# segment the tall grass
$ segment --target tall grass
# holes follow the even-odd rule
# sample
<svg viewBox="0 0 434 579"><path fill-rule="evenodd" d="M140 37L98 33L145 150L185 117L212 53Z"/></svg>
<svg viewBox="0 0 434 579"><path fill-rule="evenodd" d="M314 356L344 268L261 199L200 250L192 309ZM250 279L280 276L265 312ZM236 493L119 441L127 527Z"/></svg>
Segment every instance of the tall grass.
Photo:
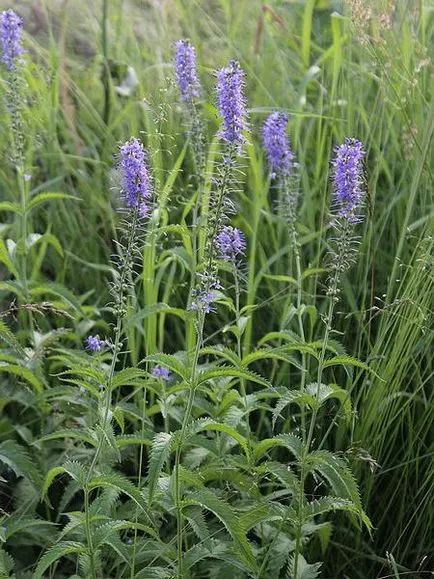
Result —
<svg viewBox="0 0 434 579"><path fill-rule="evenodd" d="M8 112L2 108L4 160L0 166L1 239L18 239L37 233L27 247L24 279L11 263L6 242L0 245L0 289L2 333L0 451L2 482L1 506L6 544L2 552L4 576L9 576L9 556L14 559L16 577L31 577L53 545L64 545L63 558L47 564L51 577L75 576L82 552L79 531L84 499L77 490L82 475L76 461L91 462L96 442L87 429L101 423L99 395L87 378L80 377L88 394L80 396L62 381L72 362L84 368L88 363L82 344L89 332L103 335L111 331L107 279L111 277L110 256L117 251L117 176L113 169L118 144L133 135L144 139L161 201L143 250L143 265L129 302L124 325L125 344L117 369L127 368L113 393L114 421L122 472L130 486L87 484L87 530L104 513L117 520L135 520L126 540L134 542L134 564L128 568L125 543L111 539L118 554L104 568L109 577L160 576L140 565L155 559L160 569L196 543L210 545L224 533L216 523L202 516L193 498L186 515L178 514L178 544L152 540L152 522L143 511L142 481L154 473L145 501L157 519L179 507L180 495L155 473L170 461L168 434L183 424L177 454L177 478L199 488L199 482L189 478L189 466L200 464L205 447L188 448L184 467L179 461L188 427L174 389L144 377L152 362L169 363L159 352L176 353L180 366L198 365L185 354L195 346L194 326L185 309L195 257L190 237L195 195L194 169L185 136L172 69L172 41L187 36L197 47L204 88L211 95L215 84L210 72L237 57L246 73L252 135L246 153L233 224L245 232L249 250L242 301L248 318L242 334L242 356L254 355L267 333L297 328L293 303L304 301L307 343L322 339L321 318L328 308L325 296L331 151L349 134L366 143L367 215L361 231L357 263L345 274L333 335L347 352L366 362L375 373L338 368L332 377L349 388L354 407L349 421L335 421L328 407L313 438L327 441L327 448L348 458L360 485L363 505L374 526L372 537L342 515L335 516L333 534L327 525L303 552L307 560L324 559L324 577L427 576L432 571L433 475L432 312L432 185L430 153L433 126L428 55L432 34L432 17L428 2L368 2L373 18L361 19L357 3L258 1L176 0L168 2L109 2L80 7L96 57L90 61L71 55L67 42L73 37L75 9L65 3L64 18L57 18L48 2L41 11L46 35L41 41L28 33L23 122L26 128L26 164L32 177L24 200L17 190L15 173L7 161L11 132ZM290 134L299 164L301 203L297 228L303 277L297 289L297 271L285 225L276 212L277 193L269 181L259 145L259 128L267 113L276 108L288 113ZM265 397L248 421L237 422L239 409L223 386L213 383L206 395L188 404L193 419L208 411L216 423L230 407L228 423L235 428L251 427L258 440L272 437L271 400ZM231 489L258 484L241 455L227 469L228 484L219 471L231 447L224 433L202 443L216 455L203 474L222 494ZM207 339L197 347L233 344L234 313L229 306L207 320ZM212 189L211 172L218 158L216 105L211 97L202 109L210 141L203 193L204 207ZM276 385L297 380L298 369L277 360L254 361L252 368ZM264 521L256 550L270 546L256 577L265 577L274 557L290 547L280 532L271 541L271 527ZM117 96L115 67L134 67L140 83L130 97ZM228 558L198 568L197 577L245 577ZM109 439L97 467L117 461ZM104 354L89 368L93 380L111 360ZM232 521L232 538L247 559L246 543L235 532L237 521ZM283 414L282 433L293 428L294 415ZM155 433L159 433L160 454L147 452ZM168 515L167 536L176 537L175 525ZM134 373L127 369L147 357L147 362ZM31 207L31 199L42 193L59 194L43 197ZM126 493L131 503L117 501L120 492ZM206 372L212 351L200 362ZM149 532L150 539L139 544L137 536Z"/></svg>

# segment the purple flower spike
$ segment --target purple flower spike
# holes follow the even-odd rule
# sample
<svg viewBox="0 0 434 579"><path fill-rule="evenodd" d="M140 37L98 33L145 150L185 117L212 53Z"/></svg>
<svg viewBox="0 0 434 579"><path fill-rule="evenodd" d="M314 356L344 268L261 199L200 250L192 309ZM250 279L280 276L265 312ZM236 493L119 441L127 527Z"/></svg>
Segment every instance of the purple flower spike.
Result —
<svg viewBox="0 0 434 579"><path fill-rule="evenodd" d="M222 121L222 127L219 133L219 136L223 141L237 145L239 149L245 140L242 134L243 130L247 129L246 101L243 93L244 89L244 71L240 69L239 65L236 61L232 60L228 67L219 70L217 74L218 78L217 95L218 93L218 105Z"/></svg>
<svg viewBox="0 0 434 579"><path fill-rule="evenodd" d="M180 40L175 43L175 70L178 84L181 94L181 98L184 103L189 103L200 96L200 86L197 74L196 55L195 49L191 43L185 40Z"/></svg>
<svg viewBox="0 0 434 579"><path fill-rule="evenodd" d="M170 373L168 369L164 367L157 365L153 368L152 375L153 377L160 378L165 381L171 380L170 379Z"/></svg>
<svg viewBox="0 0 434 579"><path fill-rule="evenodd" d="M101 340L98 335L94 336L90 335L86 340L86 345L87 349L93 352L98 352L102 350L103 348L107 346L107 342L105 340Z"/></svg>
<svg viewBox="0 0 434 579"><path fill-rule="evenodd" d="M23 20L12 10L10 9L0 14L0 42L2 51L1 60L7 69L14 70L16 66L16 59L21 55L23 51L21 43L22 41L22 34Z"/></svg>
<svg viewBox="0 0 434 579"><path fill-rule="evenodd" d="M124 193L127 206L133 208L139 207L139 214L142 218L148 215L150 208L150 200L152 196L151 179L150 173L147 164L147 156L142 144L138 139L133 138L126 142L120 149L123 193Z"/></svg>
<svg viewBox="0 0 434 579"><path fill-rule="evenodd" d="M355 139L347 138L342 145L335 149L335 157L332 163L334 170L333 180L334 190L334 200L338 208L337 211L339 216L353 223L359 221L357 214L357 209L363 204L365 193L363 186L363 161L365 154L362 143Z"/></svg>
<svg viewBox="0 0 434 579"><path fill-rule="evenodd" d="M215 242L219 251L221 259L235 263L237 257L245 254L245 239L243 234L239 229L228 226L224 226L220 232L216 237Z"/></svg>
<svg viewBox="0 0 434 579"><path fill-rule="evenodd" d="M293 152L291 151L289 139L286 133L288 118L285 114L278 112L273 112L266 120L263 127L263 141L271 171L271 175L273 178L277 176L290 175L294 156Z"/></svg>

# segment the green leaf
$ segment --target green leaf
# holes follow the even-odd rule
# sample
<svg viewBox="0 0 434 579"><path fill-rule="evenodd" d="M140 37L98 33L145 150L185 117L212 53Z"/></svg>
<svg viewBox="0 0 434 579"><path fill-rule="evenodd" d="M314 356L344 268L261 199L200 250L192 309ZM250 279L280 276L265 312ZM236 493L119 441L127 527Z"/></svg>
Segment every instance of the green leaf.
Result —
<svg viewBox="0 0 434 579"><path fill-rule="evenodd" d="M112 488L128 496L142 511L148 519L151 524L152 524L149 514L149 506L141 493L134 484L131 483L128 479L121 475L116 473L110 473L99 476L93 477L87 486L89 490L96 488Z"/></svg>
<svg viewBox="0 0 434 579"><path fill-rule="evenodd" d="M245 531L238 518L232 506L219 498L209 489L202 489L191 493L191 499L187 499L183 504L183 508L193 505L198 505L213 513L223 524L233 539L236 553L239 558L252 570L256 568L255 559L250 545L245 536Z"/></svg>
<svg viewBox="0 0 434 579"><path fill-rule="evenodd" d="M68 439L76 439L95 447L98 445L98 441L96 437L92 437L88 430L80 429L73 429L69 430L60 430L44 436L38 439L38 442L44 442L63 438Z"/></svg>
<svg viewBox="0 0 434 579"><path fill-rule="evenodd" d="M79 313L84 317L87 317L80 303L73 293L60 284L52 282L46 282L44 284L32 287L30 291L33 298L38 297L42 295L53 295L60 299L63 303L72 309Z"/></svg>
<svg viewBox="0 0 434 579"><path fill-rule="evenodd" d="M67 473L77 482L81 489L85 488L88 475L88 469L84 465L79 462L75 460L69 460L65 462L64 467L65 472Z"/></svg>
<svg viewBox="0 0 434 579"><path fill-rule="evenodd" d="M297 579L317 579L319 576L320 570L322 563L307 564L307 562L300 553L298 557L297 568ZM295 557L292 555L289 560L288 565L287 573L287 577L290 578L295 576Z"/></svg>
<svg viewBox="0 0 434 579"><path fill-rule="evenodd" d="M280 282L297 284L297 280L293 277L286 275L285 275L264 274L263 273L263 277L271 280Z"/></svg>
<svg viewBox="0 0 434 579"><path fill-rule="evenodd" d="M351 419L352 406L349 392L341 388L336 384L328 384L330 385L321 384L318 392L317 383L312 383L306 386L306 391L318 402L320 407L325 402L333 398L337 399L340 403L347 420Z"/></svg>
<svg viewBox="0 0 434 579"><path fill-rule="evenodd" d="M310 502L305 505L303 509L304 517L307 520L312 519L317 516L326 514L332 511L349 511L358 514L358 509L352 501L336 497L327 496Z"/></svg>
<svg viewBox="0 0 434 579"><path fill-rule="evenodd" d="M49 549L40 559L33 576L34 579L42 579L45 572L51 565L63 557L72 554L82 554L87 553L87 549L81 543L72 541L61 541Z"/></svg>
<svg viewBox="0 0 434 579"><path fill-rule="evenodd" d="M267 501L261 504L257 504L246 513L240 516L240 522L245 531L247 531L260 524L271 521L281 521L285 519L286 508L281 505Z"/></svg>
<svg viewBox="0 0 434 579"><path fill-rule="evenodd" d="M24 367L16 365L0 362L0 372L5 372L16 376L23 379L31 385L37 393L43 393L43 385L41 382L31 371Z"/></svg>
<svg viewBox="0 0 434 579"><path fill-rule="evenodd" d="M49 489L54 480L58 475L63 474L66 472L64 467L62 466L57 466L50 469L50 470L47 474L44 481L41 491L41 498L44 498L48 492Z"/></svg>
<svg viewBox="0 0 434 579"><path fill-rule="evenodd" d="M7 343L22 360L26 360L28 357L26 352L7 325L0 318L0 339Z"/></svg>
<svg viewBox="0 0 434 579"><path fill-rule="evenodd" d="M171 571L165 568L153 566L149 566L134 574L135 579L169 579L173 577L173 575Z"/></svg>
<svg viewBox="0 0 434 579"><path fill-rule="evenodd" d="M301 365L299 361L288 353L289 349L287 345L282 347L270 348L264 348L250 353L243 358L242 363L245 366L247 366L254 362L259 360L270 359L275 359L287 362L292 365L300 369L301 369ZM296 349L291 350L296 352Z"/></svg>
<svg viewBox="0 0 434 579"><path fill-rule="evenodd" d="M144 382L148 379L148 375L146 371L138 368L125 368L116 373L113 378L110 386L112 391L122 386L142 386Z"/></svg>
<svg viewBox="0 0 434 579"><path fill-rule="evenodd" d="M19 278L19 274L17 269L12 261L6 246L3 240L4 239L0 239L0 263L3 263L9 271L15 278Z"/></svg>
<svg viewBox="0 0 434 579"><path fill-rule="evenodd" d="M334 493L338 498L350 501L355 505L360 519L369 531L372 527L369 519L363 510L356 480L350 469L342 459L325 450L318 450L310 453L307 458L306 463L310 470L314 470L322 476L330 485Z"/></svg>
<svg viewBox="0 0 434 579"><path fill-rule="evenodd" d="M354 366L375 374L378 378L378 375L365 363L357 359L350 356L335 356L325 361L323 366L324 368L332 366L340 365L345 366Z"/></svg>
<svg viewBox="0 0 434 579"><path fill-rule="evenodd" d="M9 211L17 214L21 214L22 212L21 206L19 203L15 203L4 201L6 202L0 202L0 211Z"/></svg>
<svg viewBox="0 0 434 579"><path fill-rule="evenodd" d="M170 454L171 447L173 440L173 435L165 432L160 432L155 435L152 445L150 454L148 478L148 483L149 501L151 504L158 479L162 469Z"/></svg>
<svg viewBox="0 0 434 579"><path fill-rule="evenodd" d="M14 471L15 475L19 477L21 476L28 479L33 483L37 483L40 478L39 474L35 465L34 460L23 446L12 440L6 440L0 444L0 462L5 464Z"/></svg>
<svg viewBox="0 0 434 579"><path fill-rule="evenodd" d="M274 430L276 422L279 417L280 417L281 413L288 405L292 404L296 404L301 407L305 406L309 406L311 408L318 407L318 404L314 396L305 391L297 390L288 390L279 400L273 410L272 417L272 426Z"/></svg>
<svg viewBox="0 0 434 579"><path fill-rule="evenodd" d="M196 385L198 385L212 379L217 378L224 377L239 378L258 383L264 386L271 387L273 386L264 378L255 373L245 369L238 368L231 366L223 366L217 368L201 372L199 374L196 380Z"/></svg>
<svg viewBox="0 0 434 579"><path fill-rule="evenodd" d="M160 353L146 357L146 361L152 362L166 367L173 372L178 375L187 382L190 374L189 368L183 363L175 357L176 356Z"/></svg>
<svg viewBox="0 0 434 579"><path fill-rule="evenodd" d="M206 430L213 430L225 433L226 434L236 440L243 449L246 455L249 456L249 451L247 443L245 438L233 428L226 424L212 421L208 421L197 429L195 429L195 432L198 432Z"/></svg>
<svg viewBox="0 0 434 579"><path fill-rule="evenodd" d="M253 454L253 459L256 461L272 448L281 447L286 447L298 460L301 456L303 447L303 441L297 436L290 434L281 434L275 437L263 440L256 445Z"/></svg>
<svg viewBox="0 0 434 579"><path fill-rule="evenodd" d="M49 201L61 199L67 199L71 200L80 201L80 198L72 196L68 194L59 192L44 192L46 193L41 193L34 196L28 203L27 208L30 211L35 207L40 204Z"/></svg>

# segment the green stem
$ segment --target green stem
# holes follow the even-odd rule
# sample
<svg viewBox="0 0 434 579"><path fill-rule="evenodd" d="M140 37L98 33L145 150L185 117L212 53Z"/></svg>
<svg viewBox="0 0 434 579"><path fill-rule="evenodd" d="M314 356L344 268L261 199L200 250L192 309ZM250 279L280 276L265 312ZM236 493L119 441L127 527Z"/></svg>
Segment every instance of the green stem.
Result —
<svg viewBox="0 0 434 579"><path fill-rule="evenodd" d="M103 403L103 417L101 423L102 432L99 437L98 445L94 455L86 477L84 488L85 498L87 493L87 502L85 501L86 534L87 538L89 552L91 561L93 560L93 547L91 539L91 534L89 514L88 486L92 478L95 467L101 454L105 438L103 434L107 426L111 403L111 387L114 375L120 348L122 325L124 314L123 308L125 283L130 269L129 265L132 259L134 245L138 218L138 209L136 208L133 213L122 270L121 269L119 282L120 294L116 296L117 302L117 314L116 325L114 335L115 335L112 358L106 382L105 399ZM92 574L92 579L96 576Z"/></svg>
<svg viewBox="0 0 434 579"><path fill-rule="evenodd" d="M200 351L203 340L203 332L205 316L202 312L199 312L198 329L196 345L192 362L189 389L189 394L187 404L182 423L179 441L176 449L174 470L177 526L177 541L178 563L178 575L179 579L184 579L183 568L183 520L181 500L182 500L182 495L180 481L180 462L186 429L188 425L194 401L195 387L197 367Z"/></svg>
<svg viewBox="0 0 434 579"><path fill-rule="evenodd" d="M301 549L302 530L304 523L304 517L303 513L306 476L306 460L309 452L313 437L315 425L318 413L318 405L316 405L312 413L308 435L303 448L303 453L301 461L300 486L299 498L297 508L297 516L298 522L296 534L296 542L294 556L294 579L298 579L298 562ZM337 289L339 278L339 273L336 268L331 284L330 292L331 297L327 314L325 321L326 327L318 366L316 399L319 400L320 388L324 368L324 364L328 341L331 329Z"/></svg>
<svg viewBox="0 0 434 579"><path fill-rule="evenodd" d="M92 579L96 577L96 573L95 566L93 545L91 528L90 521L89 495L89 491L87 487L85 487L84 492L85 519L85 527L86 537L89 553L90 574Z"/></svg>

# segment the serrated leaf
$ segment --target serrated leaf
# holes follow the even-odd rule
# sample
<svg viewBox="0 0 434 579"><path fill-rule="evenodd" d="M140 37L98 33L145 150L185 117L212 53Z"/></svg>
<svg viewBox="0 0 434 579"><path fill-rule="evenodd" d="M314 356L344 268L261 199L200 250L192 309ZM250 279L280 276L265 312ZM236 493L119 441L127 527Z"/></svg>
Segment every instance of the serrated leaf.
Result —
<svg viewBox="0 0 434 579"><path fill-rule="evenodd" d="M88 469L83 465L79 462L74 460L67 460L64 465L64 470L77 482L81 489L84 489L86 485L88 473Z"/></svg>
<svg viewBox="0 0 434 579"><path fill-rule="evenodd" d="M0 211L9 211L17 214L21 214L22 213L22 209L20 204L18 203L9 202L5 201L6 202L0 202Z"/></svg>
<svg viewBox="0 0 434 579"><path fill-rule="evenodd" d="M98 440L90 435L89 431L82 429L75 428L70 430L61 430L44 436L38 439L38 442L44 442L64 438L69 439L75 439L91 445L95 447L98 445Z"/></svg>
<svg viewBox="0 0 434 579"><path fill-rule="evenodd" d="M288 353L288 349L287 345L282 347L272 348L265 348L252 352L243 358L242 363L245 367L256 361L261 360L271 359L275 359L287 362L292 365L293 365L299 369L303 369L299 361Z"/></svg>
<svg viewBox="0 0 434 579"><path fill-rule="evenodd" d="M256 568L256 562L250 545L246 538L244 529L240 523L238 518L234 512L232 506L217 497L213 492L208 489L203 489L190 494L191 498L187 499L183 504L183 508L193 505L198 505L213 513L223 524L233 539L235 546L235 552L240 559L252 570Z"/></svg>
<svg viewBox="0 0 434 579"><path fill-rule="evenodd" d="M0 362L0 372L5 372L11 374L23 379L31 385L37 393L43 393L43 385L37 377L29 370L26 367Z"/></svg>
<svg viewBox="0 0 434 579"><path fill-rule="evenodd" d="M63 557L72 554L82 554L87 553L87 549L81 543L72 541L61 541L49 549L40 559L33 576L34 579L42 579L45 572L51 565Z"/></svg>
<svg viewBox="0 0 434 579"><path fill-rule="evenodd" d="M74 200L79 202L80 198L72 196L68 194L59 192L44 192L46 193L41 193L34 196L29 202L27 208L29 211L38 205L45 202L54 200L65 199Z"/></svg>
<svg viewBox="0 0 434 579"><path fill-rule="evenodd" d="M324 362L323 366L324 368L332 366L340 365L345 366L354 366L375 374L377 376L378 376L367 364L357 359L350 356L335 356L329 359Z"/></svg>
<svg viewBox="0 0 434 579"><path fill-rule="evenodd" d="M355 505L360 519L369 531L372 527L369 519L363 510L360 498L358 486L354 476L347 464L340 458L325 450L318 450L310 453L306 461L310 470L314 470L322 476L330 485L334 493L338 498L350 501Z"/></svg>
<svg viewBox="0 0 434 579"><path fill-rule="evenodd" d="M211 379L226 377L243 379L263 385L271 388L272 386L267 380L254 372L244 369L238 368L231 366L224 366L213 369L200 372L196 380L196 385L199 385Z"/></svg>
<svg viewBox="0 0 434 579"><path fill-rule="evenodd" d="M151 524L152 524L149 514L149 506L146 502L142 494L133 483L131 483L128 479L121 475L116 473L110 473L94 477L86 484L89 490L96 488L112 488L128 496L142 511L148 519Z"/></svg>
<svg viewBox="0 0 434 579"><path fill-rule="evenodd" d="M143 385L143 381L148 378L148 374L144 370L137 368L124 368L115 374L111 382L111 391L122 386L134 386Z"/></svg>
<svg viewBox="0 0 434 579"><path fill-rule="evenodd" d="M320 563L309 564L300 553L299 553L297 563L297 579L316 579L319 577L320 569L322 564ZM288 563L287 576L289 578L295 577L295 557L291 556Z"/></svg>
<svg viewBox="0 0 434 579"><path fill-rule="evenodd" d="M49 489L54 480L58 475L63 474L66 472L63 466L56 466L58 467L53 467L47 474L44 481L41 491L41 497L44 498L48 492Z"/></svg>
<svg viewBox="0 0 434 579"><path fill-rule="evenodd" d="M158 479L162 469L170 454L171 447L173 440L173 435L165 432L161 432L156 434L153 440L150 455L148 477L148 485L149 501L151 504Z"/></svg>
<svg viewBox="0 0 434 579"><path fill-rule="evenodd" d="M301 456L303 447L303 441L297 436L290 434L280 434L275 437L263 440L257 444L253 452L253 459L256 461L264 455L270 449L278 447L286 447L298 460Z"/></svg>
<svg viewBox="0 0 434 579"><path fill-rule="evenodd" d="M315 397L311 395L305 391L297 390L288 390L279 400L273 410L272 417L272 427L274 430L277 419L280 417L282 411L290 404L297 404L302 407L304 406L308 406L311 408L318 407Z"/></svg>
<svg viewBox="0 0 434 579"><path fill-rule="evenodd" d="M24 349L18 341L15 336L6 324L0 318L0 339L10 346L12 349L22 360L26 360L28 358L27 354Z"/></svg>
<svg viewBox="0 0 434 579"><path fill-rule="evenodd" d="M33 483L39 482L39 474L32 458L25 448L18 443L12 440L6 440L0 444L0 461L13 470L17 477L21 476L28 479Z"/></svg>
<svg viewBox="0 0 434 579"><path fill-rule="evenodd" d="M346 390L342 389L336 384L321 384L319 390L317 387L317 383L312 383L306 386L306 391L318 402L320 407L325 402L333 398L337 399L339 401L348 421L351 417L352 405L350 395Z"/></svg>
<svg viewBox="0 0 434 579"><path fill-rule="evenodd" d="M205 419L206 422L201 426L195 430L196 433L205 430L212 430L222 432L226 434L238 442L238 443L243 449L247 457L249 456L249 451L246 439L238 432L233 428L223 423L212 421Z"/></svg>
<svg viewBox="0 0 434 579"><path fill-rule="evenodd" d="M147 357L145 361L153 362L156 364L164 366L182 378L187 382L189 377L190 372L188 367L177 359L175 356L161 353L157 353Z"/></svg>
<svg viewBox="0 0 434 579"><path fill-rule="evenodd" d="M9 271L15 278L19 279L19 274L17 269L12 261L6 246L3 240L4 239L0 239L0 263L3 263Z"/></svg>

